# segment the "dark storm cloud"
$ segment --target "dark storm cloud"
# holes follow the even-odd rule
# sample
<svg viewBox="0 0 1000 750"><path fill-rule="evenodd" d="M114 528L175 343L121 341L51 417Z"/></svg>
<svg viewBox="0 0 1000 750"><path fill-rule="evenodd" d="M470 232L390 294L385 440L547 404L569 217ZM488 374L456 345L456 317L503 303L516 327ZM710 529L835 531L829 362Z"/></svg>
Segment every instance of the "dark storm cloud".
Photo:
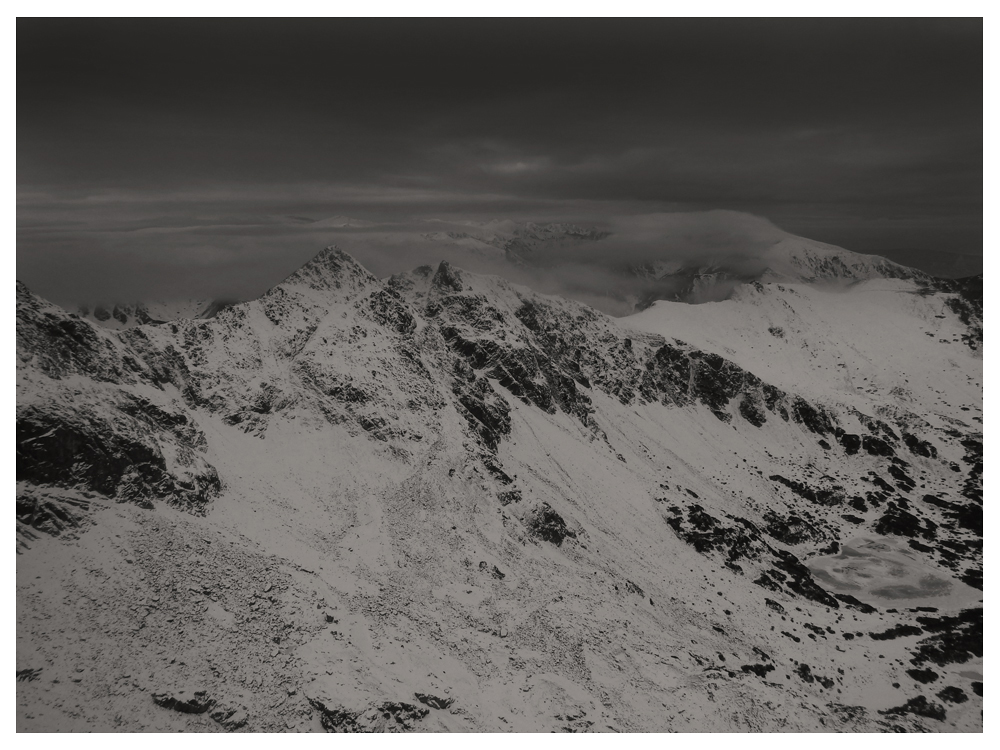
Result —
<svg viewBox="0 0 1000 750"><path fill-rule="evenodd" d="M187 264L198 264L197 284L226 286L234 273L259 286L274 280L261 277L314 250L284 217L321 218L341 213L375 221L407 221L436 216L564 218L592 224L616 215L725 208L765 215L785 229L864 252L923 251L982 254L982 21L966 20L361 21L18 20L18 272L39 291L59 296L91 276L105 289L120 290L147 277L162 290L193 283Z"/></svg>

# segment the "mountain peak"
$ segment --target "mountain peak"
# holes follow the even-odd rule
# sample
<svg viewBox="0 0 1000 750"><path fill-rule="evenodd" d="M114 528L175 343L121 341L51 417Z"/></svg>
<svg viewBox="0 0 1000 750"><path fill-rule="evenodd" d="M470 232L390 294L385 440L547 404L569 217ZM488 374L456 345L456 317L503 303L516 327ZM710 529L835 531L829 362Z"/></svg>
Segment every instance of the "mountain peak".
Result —
<svg viewBox="0 0 1000 750"><path fill-rule="evenodd" d="M351 292L360 290L370 285L378 282L377 278L366 269L351 255L334 244L324 249L278 285L283 287L294 286L305 287L317 290L346 289Z"/></svg>
<svg viewBox="0 0 1000 750"><path fill-rule="evenodd" d="M432 280L432 286L442 290L449 290L459 292L463 291L463 286L461 282L461 275L458 269L454 268L448 261L442 260Z"/></svg>

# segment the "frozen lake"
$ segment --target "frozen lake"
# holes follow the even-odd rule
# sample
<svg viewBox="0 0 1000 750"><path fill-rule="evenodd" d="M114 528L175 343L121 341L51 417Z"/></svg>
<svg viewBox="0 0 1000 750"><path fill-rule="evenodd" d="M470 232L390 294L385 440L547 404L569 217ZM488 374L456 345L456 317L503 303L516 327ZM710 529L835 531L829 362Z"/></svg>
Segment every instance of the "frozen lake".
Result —
<svg viewBox="0 0 1000 750"><path fill-rule="evenodd" d="M932 606L944 611L974 606L982 602L982 592L950 577L924 562L923 555L909 548L903 539L881 537L859 536L843 544L840 553L809 559L806 563L819 583L836 593L848 594L875 606Z"/></svg>

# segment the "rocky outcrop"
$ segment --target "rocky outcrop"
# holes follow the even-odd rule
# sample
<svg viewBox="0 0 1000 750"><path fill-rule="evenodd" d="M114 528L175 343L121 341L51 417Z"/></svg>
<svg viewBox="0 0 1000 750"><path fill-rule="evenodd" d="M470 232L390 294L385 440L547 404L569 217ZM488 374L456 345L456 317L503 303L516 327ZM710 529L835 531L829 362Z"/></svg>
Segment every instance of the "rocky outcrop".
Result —
<svg viewBox="0 0 1000 750"><path fill-rule="evenodd" d="M757 571L755 584L771 591L780 591L792 596L796 595L822 604L833 609L839 609L839 601L816 583L808 569L791 552L773 547L764 540L757 525L746 519L725 514L725 518L733 523L728 524L710 515L701 505L688 505L686 516L678 505L667 508L666 522L682 540L690 544L700 553L706 555L717 554L728 568L744 575L751 575L750 566Z"/></svg>
<svg viewBox="0 0 1000 750"><path fill-rule="evenodd" d="M543 503L530 514L527 521L528 527L532 534L542 540L560 547L566 538L576 538L577 533L568 527L563 517L559 514L547 503Z"/></svg>
<svg viewBox="0 0 1000 750"><path fill-rule="evenodd" d="M310 698L310 703L318 711L323 728L328 732L335 733L399 733L413 730L416 724L429 714L430 709L403 702L385 701L360 710L350 710L342 706L330 707L318 700Z"/></svg>
<svg viewBox="0 0 1000 750"><path fill-rule="evenodd" d="M156 497L195 513L203 514L207 503L220 491L221 483L217 471L196 453L204 447L204 437L184 414L172 413L133 398L123 400L118 416L106 411L98 405L60 406L54 403L26 406L17 416L16 479L36 484L86 489L118 500L148 506L152 497ZM170 467L164 452L165 447L172 452Z"/></svg>
<svg viewBox="0 0 1000 750"><path fill-rule="evenodd" d="M205 690L189 689L183 689L175 691L158 693L153 693L151 697L154 703L161 707L185 713L196 714L201 714L206 712L216 705L215 701L209 697Z"/></svg>
<svg viewBox="0 0 1000 750"><path fill-rule="evenodd" d="M944 721L946 717L946 711L941 705L928 701L924 695L909 699L904 705L878 712L888 716L910 714L921 717L933 719L939 721Z"/></svg>
<svg viewBox="0 0 1000 750"><path fill-rule="evenodd" d="M201 689L181 689L179 690L154 693L150 696L155 704L163 708L188 714L203 714L208 713L209 717L227 731L236 731L246 726L249 719L248 713L245 707L218 701L210 696L207 690Z"/></svg>
<svg viewBox="0 0 1000 750"><path fill-rule="evenodd" d="M950 295L946 300L947 305L966 327L966 333L961 337L968 347L974 351L981 350L983 345L983 275L974 276L958 279L933 279L926 287Z"/></svg>
<svg viewBox="0 0 1000 750"><path fill-rule="evenodd" d="M441 710L449 708L454 702L454 697L442 698L427 694L421 693L415 693L415 697L419 702L432 708Z"/></svg>

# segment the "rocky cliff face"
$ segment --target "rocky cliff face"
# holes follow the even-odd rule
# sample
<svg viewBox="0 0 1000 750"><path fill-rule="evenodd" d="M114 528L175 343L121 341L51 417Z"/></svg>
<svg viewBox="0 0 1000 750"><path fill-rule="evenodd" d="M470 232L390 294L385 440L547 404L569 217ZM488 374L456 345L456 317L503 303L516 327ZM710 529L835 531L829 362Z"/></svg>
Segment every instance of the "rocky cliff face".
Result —
<svg viewBox="0 0 1000 750"><path fill-rule="evenodd" d="M442 264L380 281L343 252L330 247L258 300L226 308L210 319L182 319L111 332L48 304L18 284L18 670L19 727L376 730L813 730L970 729L981 725L981 604L982 570L981 301L974 289L934 287L905 278L889 293L809 291L759 283L693 327L658 304L642 320L615 320L582 305ZM816 310L852 295L910 326L954 366L933 379L889 345L828 324ZM826 366L834 351L846 353L861 386L845 386L843 368ZM934 691L906 672L935 663ZM916 624L914 611L940 614Z"/></svg>

